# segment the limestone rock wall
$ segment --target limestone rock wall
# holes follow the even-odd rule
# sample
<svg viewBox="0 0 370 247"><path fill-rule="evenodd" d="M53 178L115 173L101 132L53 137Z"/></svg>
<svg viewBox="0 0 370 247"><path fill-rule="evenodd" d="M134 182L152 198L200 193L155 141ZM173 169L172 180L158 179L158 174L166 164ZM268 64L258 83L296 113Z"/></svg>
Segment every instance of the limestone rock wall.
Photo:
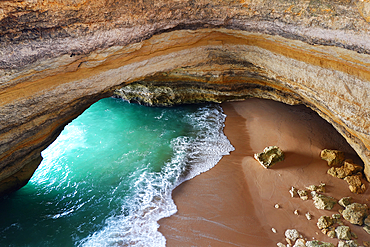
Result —
<svg viewBox="0 0 370 247"><path fill-rule="evenodd" d="M370 87L370 31L367 1L338 0L334 1L312 0L308 1L224 0L174 1L70 0L43 1L39 0L0 1L0 191L5 192L19 188L26 183L41 159L40 152L54 140L65 125L98 99L112 95L115 90L133 82L149 83L156 82L165 87L179 89L184 97L174 97L179 103L184 99L222 101L256 97L267 98L291 104L304 104L316 111L336 128L348 141L364 161L366 174L370 179L370 102L368 94Z"/></svg>

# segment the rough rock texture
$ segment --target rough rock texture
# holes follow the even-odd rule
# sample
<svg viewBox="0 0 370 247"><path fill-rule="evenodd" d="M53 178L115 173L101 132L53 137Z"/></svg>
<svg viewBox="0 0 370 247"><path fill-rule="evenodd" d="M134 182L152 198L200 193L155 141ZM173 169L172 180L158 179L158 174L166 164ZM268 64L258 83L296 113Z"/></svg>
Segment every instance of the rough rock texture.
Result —
<svg viewBox="0 0 370 247"><path fill-rule="evenodd" d="M339 247L358 247L358 244L356 240L348 240L346 241L339 241L338 246Z"/></svg>
<svg viewBox="0 0 370 247"><path fill-rule="evenodd" d="M337 238L341 240L351 240L352 236L351 234L351 230L349 226L337 226L335 230Z"/></svg>
<svg viewBox="0 0 370 247"><path fill-rule="evenodd" d="M342 213L343 218L350 222L350 223L358 225L362 225L364 221L365 217L367 217L368 213L368 206L365 204L355 203L351 203L353 204L348 205Z"/></svg>
<svg viewBox="0 0 370 247"><path fill-rule="evenodd" d="M363 168L362 166L355 164L350 160L345 160L343 166L339 167L331 167L328 171L327 173L332 176L335 177L342 179L348 176L355 174L359 172L362 172Z"/></svg>
<svg viewBox="0 0 370 247"><path fill-rule="evenodd" d="M323 242L316 240L312 240L314 241L307 241L306 244L307 247L335 247L335 245L331 243Z"/></svg>
<svg viewBox="0 0 370 247"><path fill-rule="evenodd" d="M329 228L329 227L333 225L334 222L333 221L331 217L327 216L322 216L318 219L317 226L320 230L323 229Z"/></svg>
<svg viewBox="0 0 370 247"><path fill-rule="evenodd" d="M354 193L361 194L365 192L366 188L365 184L363 184L361 180L362 179L362 175L361 173L357 175L348 176L343 179L348 183L350 191Z"/></svg>
<svg viewBox="0 0 370 247"><path fill-rule="evenodd" d="M343 163L345 159L345 155L342 151L336 150L331 150L326 149L322 150L320 155L322 159L327 161L328 162L328 166L333 167L338 166L342 166Z"/></svg>
<svg viewBox="0 0 370 247"><path fill-rule="evenodd" d="M285 237L290 240L294 242L295 241L300 237L300 236L299 232L295 229L287 229L285 232Z"/></svg>
<svg viewBox="0 0 370 247"><path fill-rule="evenodd" d="M162 96L171 99L172 88L184 89L184 99L189 92L200 101L209 100L219 101L244 99L251 97L267 98L290 104L304 104L317 112L341 133L364 161L366 177L370 179L370 102L368 93L370 88L370 44L369 1L330 0L305 1L253 0L204 0L194 1L160 0L156 1L100 0L34 0L30 1L0 1L0 192L12 191L25 184L41 159L40 152L54 140L66 124L99 99L112 95L115 90L133 82L158 84L166 87L170 85L171 90L159 90Z"/></svg>
<svg viewBox="0 0 370 247"><path fill-rule="evenodd" d="M263 152L255 154L254 153L254 158L265 168L269 168L276 164L278 162L283 161L285 157L283 152L279 147L275 146L269 146L264 149Z"/></svg>
<svg viewBox="0 0 370 247"><path fill-rule="evenodd" d="M314 204L317 209L331 210L337 202L335 199L329 196L325 196L325 195L320 194L313 197Z"/></svg>
<svg viewBox="0 0 370 247"><path fill-rule="evenodd" d="M351 197L345 197L341 198L338 202L338 204L342 206L343 207L345 207L353 203L351 202L353 201Z"/></svg>

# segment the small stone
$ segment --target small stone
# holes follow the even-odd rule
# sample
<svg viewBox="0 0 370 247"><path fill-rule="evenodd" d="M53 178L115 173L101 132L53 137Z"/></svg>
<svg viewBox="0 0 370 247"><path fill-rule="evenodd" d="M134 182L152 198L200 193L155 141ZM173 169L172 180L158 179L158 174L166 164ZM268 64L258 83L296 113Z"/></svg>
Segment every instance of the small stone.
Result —
<svg viewBox="0 0 370 247"><path fill-rule="evenodd" d="M322 230L321 228L321 232L324 234L327 234L329 230L328 228L324 228Z"/></svg>
<svg viewBox="0 0 370 247"><path fill-rule="evenodd" d="M311 191L311 193L310 193L312 197L312 198L318 195L319 194L315 191Z"/></svg>
<svg viewBox="0 0 370 247"><path fill-rule="evenodd" d="M280 205L279 204L275 204L274 206L276 209L280 208Z"/></svg>
<svg viewBox="0 0 370 247"><path fill-rule="evenodd" d="M299 196L302 200L308 200L308 195L307 191L303 190L298 190L297 192Z"/></svg>
<svg viewBox="0 0 370 247"><path fill-rule="evenodd" d="M306 242L306 246L309 247L335 247L335 245L331 243L323 242L316 240L312 240L314 241L310 241Z"/></svg>
<svg viewBox="0 0 370 247"><path fill-rule="evenodd" d="M338 244L338 247L358 247L358 244L356 240L348 240L346 241L340 240Z"/></svg>
<svg viewBox="0 0 370 247"><path fill-rule="evenodd" d="M318 209L332 210L331 209L333 208L337 201L334 198L320 194L321 195L318 195L313 198L315 207Z"/></svg>
<svg viewBox="0 0 370 247"><path fill-rule="evenodd" d="M351 231L351 234L354 239L357 239L358 238L357 234Z"/></svg>
<svg viewBox="0 0 370 247"><path fill-rule="evenodd" d="M297 210L295 210L294 213L295 215L299 215L299 211Z"/></svg>
<svg viewBox="0 0 370 247"><path fill-rule="evenodd" d="M363 243L364 247L370 247L370 242L368 241L364 241Z"/></svg>
<svg viewBox="0 0 370 247"><path fill-rule="evenodd" d="M328 162L328 166L332 167L335 166L340 166L342 165L344 160L345 160L345 156L343 152L336 150L331 150L325 149L321 151L321 157L322 159L327 161Z"/></svg>
<svg viewBox="0 0 370 247"><path fill-rule="evenodd" d="M341 214L333 214L332 217L333 219L338 220L341 218Z"/></svg>
<svg viewBox="0 0 370 247"><path fill-rule="evenodd" d="M277 233L277 230L275 228L271 228L271 229L273 233Z"/></svg>
<svg viewBox="0 0 370 247"><path fill-rule="evenodd" d="M293 246L294 247L306 247L306 241L305 240L300 238L299 240L298 238Z"/></svg>
<svg viewBox="0 0 370 247"><path fill-rule="evenodd" d="M311 185L305 188L309 190L312 191L316 191L318 187L315 185Z"/></svg>
<svg viewBox="0 0 370 247"><path fill-rule="evenodd" d="M296 238L297 240L300 236L299 232L295 229L287 229L285 232L285 237L290 240L295 241L296 241Z"/></svg>
<svg viewBox="0 0 370 247"><path fill-rule="evenodd" d="M326 191L326 184L324 183L320 183L320 185L319 185L317 190L315 191L318 192L325 193Z"/></svg>
<svg viewBox="0 0 370 247"><path fill-rule="evenodd" d="M338 204L344 207L345 207L351 204L352 202L352 198L350 197L345 197L341 198L338 202Z"/></svg>
<svg viewBox="0 0 370 247"><path fill-rule="evenodd" d="M333 219L332 221L331 217L327 216L322 216L318 219L317 226L320 230L323 229L327 228L333 225Z"/></svg>
<svg viewBox="0 0 370 247"><path fill-rule="evenodd" d="M369 234L370 234L370 227L366 225L362 228Z"/></svg>
<svg viewBox="0 0 370 247"><path fill-rule="evenodd" d="M327 232L326 235L331 238L336 238L336 232L333 230L331 230Z"/></svg>
<svg viewBox="0 0 370 247"><path fill-rule="evenodd" d="M368 207L366 204L352 203L345 208L342 213L343 218L353 224L360 225L362 225L364 222L365 217L368 215Z"/></svg>
<svg viewBox="0 0 370 247"><path fill-rule="evenodd" d="M362 182L361 177L362 179L362 174L358 174L360 175L354 175L345 177L344 180L349 184L349 188L352 193L361 194L365 192L366 188L366 187Z"/></svg>
<svg viewBox="0 0 370 247"><path fill-rule="evenodd" d="M291 187L291 190L290 188L289 192L291 195L291 197L293 197L297 196L297 189L295 187Z"/></svg>
<svg viewBox="0 0 370 247"><path fill-rule="evenodd" d="M278 245L276 246L281 247L286 247L286 245L280 242L276 244Z"/></svg>
<svg viewBox="0 0 370 247"><path fill-rule="evenodd" d="M254 154L254 158L265 168L269 168L271 167L278 162L283 161L285 157L283 152L279 147L275 146L269 146L264 149L262 153L260 153Z"/></svg>
<svg viewBox="0 0 370 247"><path fill-rule="evenodd" d="M333 214L331 217L333 220L334 225L336 223L340 223L341 215L342 214Z"/></svg>
<svg viewBox="0 0 370 247"><path fill-rule="evenodd" d="M307 220L311 220L312 218L312 216L308 211L305 215L307 219Z"/></svg>
<svg viewBox="0 0 370 247"><path fill-rule="evenodd" d="M336 234L338 239L343 240L351 240L351 236L352 238L350 227L346 226L338 226L335 230Z"/></svg>

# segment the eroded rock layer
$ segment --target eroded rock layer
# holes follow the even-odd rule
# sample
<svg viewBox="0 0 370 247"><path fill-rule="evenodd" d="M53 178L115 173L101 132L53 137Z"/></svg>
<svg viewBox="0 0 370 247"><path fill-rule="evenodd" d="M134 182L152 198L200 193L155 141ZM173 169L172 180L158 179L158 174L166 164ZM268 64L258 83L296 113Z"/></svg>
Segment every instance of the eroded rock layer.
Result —
<svg viewBox="0 0 370 247"><path fill-rule="evenodd" d="M155 104L160 101L172 103L237 100L253 97L266 98L293 104L304 104L317 112L341 133L364 161L366 176L370 179L370 102L368 94L370 87L370 31L367 1L254 1L99 1L77 0L36 1L0 1L0 192L15 190L26 183L41 160L40 152L54 140L65 125L98 99L113 95L129 84L140 85L130 89L135 101L135 90L150 99L146 104ZM150 96L150 87L159 92L159 97Z"/></svg>

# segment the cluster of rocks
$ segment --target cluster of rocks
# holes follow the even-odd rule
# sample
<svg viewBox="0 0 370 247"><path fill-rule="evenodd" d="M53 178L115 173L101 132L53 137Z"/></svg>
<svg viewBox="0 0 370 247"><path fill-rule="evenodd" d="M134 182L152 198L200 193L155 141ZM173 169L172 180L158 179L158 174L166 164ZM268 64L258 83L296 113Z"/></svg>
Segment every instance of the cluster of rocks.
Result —
<svg viewBox="0 0 370 247"><path fill-rule="evenodd" d="M331 216L322 216L318 219L317 226L321 231L323 233L327 235L328 237L333 238L337 238L341 240L349 240L356 239L357 235L353 232L351 230L349 226L345 226L341 220L341 215L339 214L334 214L330 217Z"/></svg>
<svg viewBox="0 0 370 247"><path fill-rule="evenodd" d="M276 244L279 247L335 247L335 245L331 243L319 241L317 240L308 241L305 239L303 237L296 229L290 229L286 230L285 235L286 244L280 242ZM338 247L359 247L359 246L356 240L340 240L337 246ZM369 242L364 242L364 247L368 247Z"/></svg>
<svg viewBox="0 0 370 247"><path fill-rule="evenodd" d="M344 197L338 201L338 204L345 208L338 211L342 214L334 214L330 217L331 216L322 216L318 219L317 226L324 234L331 238L337 238L343 242L343 244L337 246L359 246L356 241L357 235L353 232L351 230L349 226L345 226L342 221L342 217L346 220L352 224L363 226L363 228L366 232L370 234L370 216L368 211L368 207L366 204L354 203L352 202L352 198L348 197ZM368 242L364 242L364 246L369 246L370 244Z"/></svg>
<svg viewBox="0 0 370 247"><path fill-rule="evenodd" d="M325 193L325 188L326 184L322 183L319 185L311 185L305 188L308 190L300 190L293 187L288 191L291 195L291 197L299 196L302 200L307 200L311 197L313 201L316 208L318 209L331 210L337 202L334 198L319 193Z"/></svg>
<svg viewBox="0 0 370 247"><path fill-rule="evenodd" d="M275 146L269 146L264 149L263 152L254 154L254 158L265 168L270 168L276 163L284 160L285 156L283 152L279 147Z"/></svg>
<svg viewBox="0 0 370 247"><path fill-rule="evenodd" d="M365 192L366 188L365 184L363 182L363 167L359 165L354 163L351 159L345 159L345 156L343 152L336 150L331 150L325 149L321 151L321 158L327 161L330 168L327 172L331 176L343 179L349 184L350 191L354 193L361 194Z"/></svg>
<svg viewBox="0 0 370 247"><path fill-rule="evenodd" d="M306 247L307 240L303 238L303 236L295 229L289 229L285 231L285 239L287 243L288 244L280 243L282 242L277 243L277 246L280 247Z"/></svg>
<svg viewBox="0 0 370 247"><path fill-rule="evenodd" d="M345 198L340 199L339 204L344 207L344 210L340 210L340 212L345 220L346 220L352 224L362 226L365 231L369 234L370 234L370 216L368 206L365 204L356 203L356 202L352 203L352 199L349 197L345 197Z"/></svg>

